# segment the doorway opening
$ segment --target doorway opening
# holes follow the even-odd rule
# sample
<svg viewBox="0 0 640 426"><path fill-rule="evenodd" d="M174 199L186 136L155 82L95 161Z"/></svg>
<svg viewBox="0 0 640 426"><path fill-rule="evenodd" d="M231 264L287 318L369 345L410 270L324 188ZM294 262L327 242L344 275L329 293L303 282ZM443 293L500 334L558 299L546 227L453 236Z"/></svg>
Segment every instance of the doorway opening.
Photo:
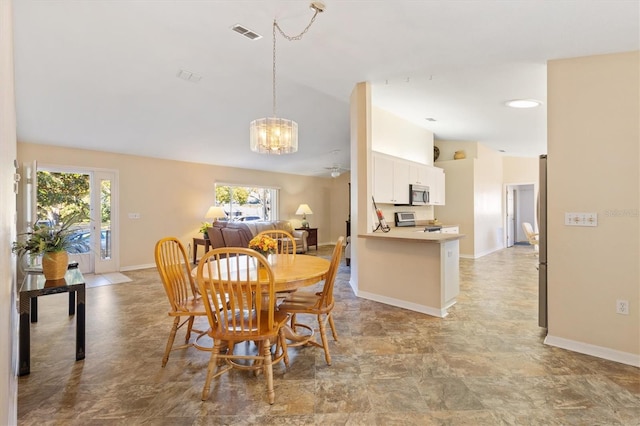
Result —
<svg viewBox="0 0 640 426"><path fill-rule="evenodd" d="M510 247L516 244L528 244L528 239L522 227L522 222L528 222L535 225L535 188L534 184L520 184L516 185L506 185L505 204L506 208L505 241L506 247Z"/></svg>
<svg viewBox="0 0 640 426"><path fill-rule="evenodd" d="M25 168L30 172L27 184L25 200L27 204L25 211L27 225L38 223L53 225L57 224L61 218L74 213L82 213L86 218L78 227L73 237L83 242L75 252L69 253L70 262L77 262L82 273L101 273L119 271L118 245L117 200L117 171L41 165L34 164Z"/></svg>

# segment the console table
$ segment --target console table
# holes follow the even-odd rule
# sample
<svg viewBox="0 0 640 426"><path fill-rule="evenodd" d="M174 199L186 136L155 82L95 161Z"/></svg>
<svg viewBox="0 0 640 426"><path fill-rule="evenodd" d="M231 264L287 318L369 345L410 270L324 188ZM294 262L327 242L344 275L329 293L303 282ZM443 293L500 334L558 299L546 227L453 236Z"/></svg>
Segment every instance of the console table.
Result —
<svg viewBox="0 0 640 426"><path fill-rule="evenodd" d="M307 241L307 245L310 249L311 246L315 246L317 251L318 247L318 235L317 237L318 228L296 228L296 230L303 230L308 232Z"/></svg>
<svg viewBox="0 0 640 426"><path fill-rule="evenodd" d="M82 273L76 268L67 271L64 278L59 280L46 280L42 274L37 272L27 272L19 292L19 376L30 374L30 322L37 322L37 297L65 292L69 293L69 315L76 314L76 360L81 360L85 358L85 282ZM74 294L75 292L75 307L73 306Z"/></svg>
<svg viewBox="0 0 640 426"><path fill-rule="evenodd" d="M211 242L210 239L200 238L193 237L193 265L197 264L197 256L198 246L204 246L205 253L208 252L211 246Z"/></svg>

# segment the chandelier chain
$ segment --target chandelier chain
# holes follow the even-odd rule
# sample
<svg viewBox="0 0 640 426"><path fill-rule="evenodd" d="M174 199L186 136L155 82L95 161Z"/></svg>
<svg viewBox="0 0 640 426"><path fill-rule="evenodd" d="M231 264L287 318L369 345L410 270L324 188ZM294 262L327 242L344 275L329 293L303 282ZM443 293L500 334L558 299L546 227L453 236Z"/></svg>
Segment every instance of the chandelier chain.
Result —
<svg viewBox="0 0 640 426"><path fill-rule="evenodd" d="M313 7L315 11L308 25L304 29L301 33L295 36L290 36L285 33L278 24L274 18L273 25L272 33L273 39L273 58L272 81L272 94L273 102L272 107L273 113L273 117L277 117L276 112L276 28L284 38L289 41L297 41L302 39L314 22L318 14L318 13L322 11L315 7Z"/></svg>

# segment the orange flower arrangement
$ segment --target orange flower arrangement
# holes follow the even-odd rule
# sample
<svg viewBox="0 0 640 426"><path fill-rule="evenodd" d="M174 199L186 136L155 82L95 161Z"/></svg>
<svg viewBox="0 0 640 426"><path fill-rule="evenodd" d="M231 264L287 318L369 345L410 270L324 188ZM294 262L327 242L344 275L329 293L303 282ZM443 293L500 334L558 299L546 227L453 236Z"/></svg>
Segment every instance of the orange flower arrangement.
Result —
<svg viewBox="0 0 640 426"><path fill-rule="evenodd" d="M249 243L249 248L259 252L265 256L271 253L275 253L277 246L277 242L272 238L266 235L259 235L252 239Z"/></svg>

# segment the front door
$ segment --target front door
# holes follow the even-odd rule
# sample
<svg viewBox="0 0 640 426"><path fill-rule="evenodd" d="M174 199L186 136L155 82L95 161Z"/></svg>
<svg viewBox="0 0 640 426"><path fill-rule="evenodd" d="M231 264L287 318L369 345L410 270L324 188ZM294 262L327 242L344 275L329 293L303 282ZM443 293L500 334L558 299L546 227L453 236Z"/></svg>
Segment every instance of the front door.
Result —
<svg viewBox="0 0 640 426"><path fill-rule="evenodd" d="M28 176L25 194L25 222L27 229L36 223L47 224L55 224L60 218L74 212L83 212L87 218L85 222L78 226L75 236L82 244L70 253L70 261L77 262L82 273L101 273L118 271L119 267L117 245L118 238L117 209L117 172L113 171L68 167L37 165L25 165Z"/></svg>
<svg viewBox="0 0 640 426"><path fill-rule="evenodd" d="M116 213L117 187L116 176L115 172L101 171L94 171L92 182L92 208L91 212L92 222L92 239L94 258L94 269L95 273L102 273L118 271L119 270L117 245L118 229L117 217Z"/></svg>

